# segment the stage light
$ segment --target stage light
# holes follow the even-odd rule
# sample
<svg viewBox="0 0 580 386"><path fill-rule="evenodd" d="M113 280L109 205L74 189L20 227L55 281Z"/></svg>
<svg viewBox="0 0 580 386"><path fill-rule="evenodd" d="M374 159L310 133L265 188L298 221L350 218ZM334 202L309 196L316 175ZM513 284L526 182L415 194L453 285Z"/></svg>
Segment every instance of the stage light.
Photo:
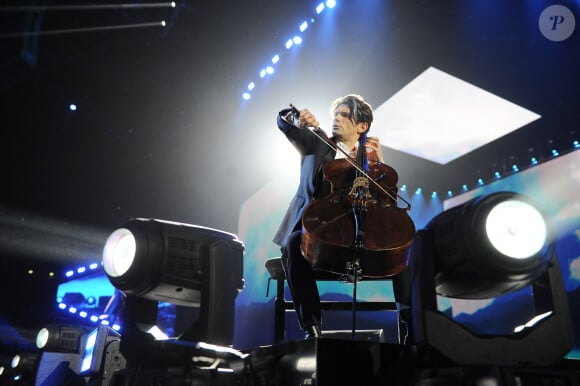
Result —
<svg viewBox="0 0 580 386"><path fill-rule="evenodd" d="M78 326L56 325L50 325L39 330L36 339L36 345L40 350L48 352L57 352L66 353L79 352L81 345L82 338L86 335L87 331L84 327Z"/></svg>
<svg viewBox="0 0 580 386"><path fill-rule="evenodd" d="M519 170L518 166L515 164L511 166L513 167L512 168L513 172L518 172Z"/></svg>
<svg viewBox="0 0 580 386"><path fill-rule="evenodd" d="M537 159L536 157L532 157L531 160L531 164L533 165L537 165L538 163Z"/></svg>
<svg viewBox="0 0 580 386"><path fill-rule="evenodd" d="M308 28L308 22L304 21L305 22L302 22L299 28L300 31L303 32Z"/></svg>
<svg viewBox="0 0 580 386"><path fill-rule="evenodd" d="M300 45L302 42L302 37L298 36L296 36L292 38L293 43L297 45Z"/></svg>
<svg viewBox="0 0 580 386"><path fill-rule="evenodd" d="M455 363L463 365L549 365L563 358L573 345L573 335L566 294L554 244L554 236L549 220L532 198L513 192L498 192L474 198L435 216L417 235L410 258L412 269L412 300L414 340L417 346L433 348ZM512 335L480 335L472 333L439 310L437 296L465 299L493 299L526 287L531 288L536 316Z"/></svg>
<svg viewBox="0 0 580 386"><path fill-rule="evenodd" d="M528 203L521 200L516 199L502 201L493 207L488 213L485 226L485 230L490 242L498 251L511 258L520 259L526 259L535 255L543 249L547 241L547 224L542 214L533 206Z"/></svg>
<svg viewBox="0 0 580 386"><path fill-rule="evenodd" d="M485 185L484 184L484 182L482 178L479 178L477 181L479 186Z"/></svg>
<svg viewBox="0 0 580 386"><path fill-rule="evenodd" d="M555 157L559 156L559 152L555 149L552 149L551 153L553 157Z"/></svg>
<svg viewBox="0 0 580 386"><path fill-rule="evenodd" d="M179 339L201 341L230 345L233 341L235 299L243 287L243 243L233 234L205 227L153 219L132 219L122 227L112 232L105 244L103 251L103 267L112 284L127 295L123 317L123 329L125 333L128 322L143 332L155 325L158 302L165 302L187 307L200 307L200 315L197 323L183 334Z"/></svg>
<svg viewBox="0 0 580 386"><path fill-rule="evenodd" d="M12 359L11 364L11 368L17 373L23 376L33 376L36 372L39 363L40 355L35 352L24 353L15 355Z"/></svg>
<svg viewBox="0 0 580 386"><path fill-rule="evenodd" d="M453 195L453 193L450 189L447 193L447 194L448 197L452 197Z"/></svg>
<svg viewBox="0 0 580 386"><path fill-rule="evenodd" d="M510 192L499 192L474 199L464 204L444 212L434 218L427 226L433 233L434 237L433 251L436 269L436 290L439 295L450 297L476 299L490 298L525 286L545 271L554 251L547 219L526 196Z"/></svg>
<svg viewBox="0 0 580 386"><path fill-rule="evenodd" d="M280 58L280 56L278 55L274 55L271 60L273 65L274 64L275 64L279 62Z"/></svg>
<svg viewBox="0 0 580 386"><path fill-rule="evenodd" d="M69 106L69 110L72 111L76 111L77 109L77 105L75 104L70 104Z"/></svg>
<svg viewBox="0 0 580 386"><path fill-rule="evenodd" d="M578 140L574 140L573 143L573 147L576 149L580 148L580 142Z"/></svg>
<svg viewBox="0 0 580 386"><path fill-rule="evenodd" d="M323 11L325 7L324 3L320 3L316 8L316 13L319 14Z"/></svg>
<svg viewBox="0 0 580 386"><path fill-rule="evenodd" d="M251 95L249 93L245 92L242 94L242 98L245 100L247 100L251 99Z"/></svg>
<svg viewBox="0 0 580 386"><path fill-rule="evenodd" d="M494 174L494 177L497 179L501 179L501 177L502 177L500 172L498 171L497 170Z"/></svg>
<svg viewBox="0 0 580 386"><path fill-rule="evenodd" d="M285 44L285 46L288 50L289 49L292 47L293 43L292 39L288 39Z"/></svg>

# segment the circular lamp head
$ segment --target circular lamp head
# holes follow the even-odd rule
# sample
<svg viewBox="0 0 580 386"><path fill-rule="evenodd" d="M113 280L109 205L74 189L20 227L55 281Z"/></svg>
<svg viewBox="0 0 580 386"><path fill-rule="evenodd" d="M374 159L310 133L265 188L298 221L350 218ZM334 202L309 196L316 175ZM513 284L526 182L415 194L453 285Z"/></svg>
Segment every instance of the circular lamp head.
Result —
<svg viewBox="0 0 580 386"><path fill-rule="evenodd" d="M436 292L442 296L473 299L491 298L520 289L539 277L546 269L553 254L553 246L549 221L530 198L514 192L499 192L478 197L442 213L434 218L427 227L433 231L433 250L436 279Z"/></svg>
<svg viewBox="0 0 580 386"><path fill-rule="evenodd" d="M39 349L43 349L46 345L49 339L50 334L47 328L42 328L38 333L36 339L36 345Z"/></svg>
<svg viewBox="0 0 580 386"><path fill-rule="evenodd" d="M164 255L164 247L163 236L156 222L138 219L131 219L122 227L113 231L106 241L103 249L102 262L104 270L112 284L117 288L127 294L139 296L147 293L155 286L161 271L161 266Z"/></svg>
<svg viewBox="0 0 580 386"><path fill-rule="evenodd" d="M103 252L103 268L108 275L112 277L118 277L123 275L129 270L135 259L136 249L136 242L135 237L129 229L121 228L114 231L107 239Z"/></svg>
<svg viewBox="0 0 580 386"><path fill-rule="evenodd" d="M526 259L540 252L546 243L548 234L546 221L538 209L526 202L520 199L509 199L498 203L492 207L487 216L485 226L485 230L490 243L498 252L508 257L519 259Z"/></svg>

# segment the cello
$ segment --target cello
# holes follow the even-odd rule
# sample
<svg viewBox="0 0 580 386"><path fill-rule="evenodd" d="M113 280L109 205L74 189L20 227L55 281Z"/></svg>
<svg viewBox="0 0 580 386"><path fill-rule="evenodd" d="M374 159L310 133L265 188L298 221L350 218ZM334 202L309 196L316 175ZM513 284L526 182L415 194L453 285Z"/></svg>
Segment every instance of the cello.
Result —
<svg viewBox="0 0 580 386"><path fill-rule="evenodd" d="M397 193L398 174L392 167L380 162L368 161L366 151L359 151L356 160L352 158L328 137L314 130L309 131L334 150L342 152L347 158L332 160L323 166L323 179L331 185L331 192L326 196L312 199L302 216L302 235L301 248L303 256L310 262L314 269L340 274L354 271L356 280L357 275L370 278L381 278L394 276L403 271L407 266L410 247L414 238L416 230L413 222L408 213L412 206ZM366 134L359 137L359 149L365 149ZM396 198L401 198L407 205L406 209L398 207ZM297 112L296 107L289 105Z"/></svg>

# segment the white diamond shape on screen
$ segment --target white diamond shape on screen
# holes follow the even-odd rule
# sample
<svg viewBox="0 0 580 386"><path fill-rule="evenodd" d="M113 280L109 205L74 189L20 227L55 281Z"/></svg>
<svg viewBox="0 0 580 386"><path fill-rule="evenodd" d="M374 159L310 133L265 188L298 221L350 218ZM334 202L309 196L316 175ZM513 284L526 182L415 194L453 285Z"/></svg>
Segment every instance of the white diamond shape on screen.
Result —
<svg viewBox="0 0 580 386"><path fill-rule="evenodd" d="M441 164L445 164L542 117L535 113L437 69L430 67L376 109L372 135L380 137L382 145Z"/></svg>

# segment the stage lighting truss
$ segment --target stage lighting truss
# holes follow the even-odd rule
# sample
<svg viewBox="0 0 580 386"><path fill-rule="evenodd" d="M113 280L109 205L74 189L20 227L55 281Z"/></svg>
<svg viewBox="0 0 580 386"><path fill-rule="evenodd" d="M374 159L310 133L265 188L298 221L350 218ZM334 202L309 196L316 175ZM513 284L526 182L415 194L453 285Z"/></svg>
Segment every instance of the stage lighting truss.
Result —
<svg viewBox="0 0 580 386"><path fill-rule="evenodd" d="M513 192L498 192L475 198L463 204L447 210L434 217L426 227L418 232L411 252L413 329L415 344L420 347L431 347L456 364L467 365L549 365L561 359L572 347L573 335L566 293L554 245L554 237L549 220L529 197ZM469 330L438 310L437 296L467 299L493 299L501 295L510 293L530 285L536 317L505 335L480 335Z"/></svg>

